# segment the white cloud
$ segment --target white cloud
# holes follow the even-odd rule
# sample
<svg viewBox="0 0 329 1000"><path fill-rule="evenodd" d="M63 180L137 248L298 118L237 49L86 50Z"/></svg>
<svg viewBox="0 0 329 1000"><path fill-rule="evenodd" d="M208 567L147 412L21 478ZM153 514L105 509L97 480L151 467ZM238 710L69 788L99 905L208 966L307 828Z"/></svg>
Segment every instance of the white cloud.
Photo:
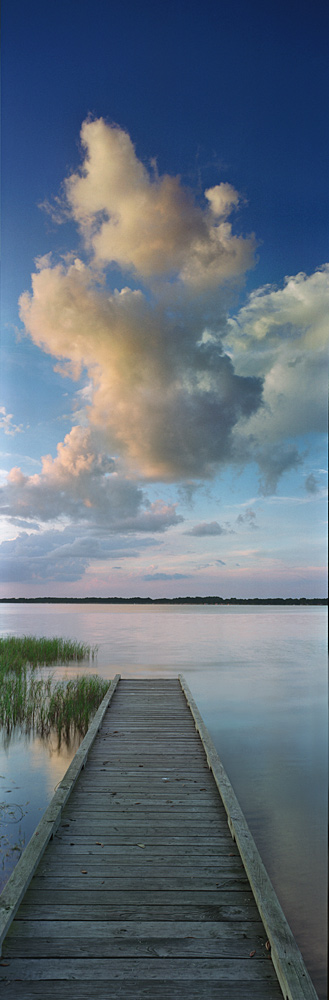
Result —
<svg viewBox="0 0 329 1000"><path fill-rule="evenodd" d="M196 203L192 194L181 182L179 177L150 173L137 157L132 141L125 131L100 119L84 121L81 131L81 140L84 156L82 167L67 179L65 185L67 202L75 220L79 224L88 247L92 249L96 262L102 265L114 262L125 270L131 270L145 280L160 276L177 276L185 283L204 288L242 273L253 264L255 243L253 237L244 238L233 235L228 216L239 200L239 195L230 184L222 183L205 192L210 208L203 209Z"/></svg>
<svg viewBox="0 0 329 1000"><path fill-rule="evenodd" d="M308 278L304 273L287 279L282 290L268 286L254 292L235 318L227 319L228 290L254 261L254 239L234 235L228 218L241 202L238 192L227 181L207 189L201 205L178 177L160 176L140 161L128 134L100 118L82 123L83 163L65 182L65 211L79 225L89 256L88 265L72 253L56 265L48 254L37 261L38 271L32 277L32 294L25 292L20 299L20 316L33 342L56 359L56 371L75 380L86 374L86 389L78 389L76 418L81 422L58 447L57 457L45 456L41 475L22 478L22 472L13 470L7 488L15 505L14 516L51 518L62 516L94 519L107 516L112 531L126 523L126 530L159 530L179 520L173 506L151 507L134 479L187 483L189 489L228 463L258 462L264 491L274 491L279 475L301 463L296 436L322 427L327 399L323 389L329 296L329 269L324 267ZM110 291L106 286L106 275L113 264L123 287ZM133 289L125 283L132 276L142 287Z"/></svg>
<svg viewBox="0 0 329 1000"><path fill-rule="evenodd" d="M218 465L230 459L232 452L232 431L239 418L253 413L260 406L262 385L260 378L237 376L231 360L222 350L221 337L226 327L225 306L230 282L234 284L254 262L254 239L234 235L228 218L239 203L239 193L226 181L206 190L203 208L179 178L148 171L138 158L128 133L99 119L84 121L81 136L84 157L82 167L65 180L65 209L80 227L91 260L88 265L73 254L67 254L61 264L53 264L49 254L37 259L38 272L32 276L32 294L24 293L20 299L20 316L34 343L58 359L54 370L77 380L86 369L92 390L90 401L83 396L84 410L79 409L79 418L102 432L105 450L123 457L130 470L145 478L169 481L199 480L214 475ZM113 264L121 271L131 273L147 285L151 282L152 293L124 286L109 293L103 271Z"/></svg>
<svg viewBox="0 0 329 1000"><path fill-rule="evenodd" d="M94 388L92 401L86 411L91 424L102 431L107 449L123 456L132 469L147 478L171 481L212 476L218 464L231 458L231 431L241 415L246 417L257 409L261 400L262 382L257 378L236 376L231 359L222 351L220 331L203 338L204 321L191 316L190 306L170 314L161 304L151 304L142 292L124 288L119 292L109 293L96 286L89 267L77 267L76 262L67 268L61 264L33 275L33 296L26 293L20 299L21 317L34 342L58 358L69 359L71 378L74 367L78 376L85 367Z"/></svg>
<svg viewBox="0 0 329 1000"><path fill-rule="evenodd" d="M233 352L237 372L242 375L252 372L264 379L263 406L246 420L242 419L233 430L237 462L245 455L245 461L257 461L262 471L264 491L274 490L278 477L287 469L297 467L302 460L295 442L298 436L327 431L327 395L329 288L329 266L326 265L310 276L303 274L287 278L282 290L268 286L254 292L236 317L228 322L230 331L225 344Z"/></svg>
<svg viewBox="0 0 329 1000"><path fill-rule="evenodd" d="M158 501L151 504L139 486L118 470L112 458L98 452L89 429L75 426L58 446L55 460L49 455L42 458L42 473L26 477L19 467L14 467L8 475L7 482L0 492L0 509L3 515L24 518L38 518L45 523L64 516L77 522L106 524L108 531L162 532L183 519L176 513L176 504L169 505Z"/></svg>
<svg viewBox="0 0 329 1000"><path fill-rule="evenodd" d="M264 351L270 357L271 349L277 350L279 344L285 342L290 354L298 345L301 350L314 351L325 348L328 344L329 274L329 264L326 264L309 276L302 272L296 275L286 278L282 290L270 285L260 288L251 293L247 304L240 311L237 317L229 321L234 347L244 352L252 351L255 358L258 351L262 359L260 363L262 372L264 371Z"/></svg>
<svg viewBox="0 0 329 1000"><path fill-rule="evenodd" d="M94 528L73 526L63 530L51 529L37 535L24 532L17 538L2 542L0 546L0 580L5 583L35 583L49 581L70 582L79 581L93 561L103 562L114 559L135 559L146 546L160 544L152 539L139 539L138 543L123 537L114 537L106 531L95 534Z"/></svg>
<svg viewBox="0 0 329 1000"><path fill-rule="evenodd" d="M23 431L23 424L18 425L13 422L13 414L7 413L6 407L0 405L0 429L2 429L6 435L14 436L14 435Z"/></svg>

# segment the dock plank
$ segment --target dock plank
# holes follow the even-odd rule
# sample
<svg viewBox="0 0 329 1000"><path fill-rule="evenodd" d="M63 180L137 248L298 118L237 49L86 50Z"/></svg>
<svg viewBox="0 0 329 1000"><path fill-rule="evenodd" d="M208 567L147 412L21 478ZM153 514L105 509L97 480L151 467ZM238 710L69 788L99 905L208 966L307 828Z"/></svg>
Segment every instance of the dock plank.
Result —
<svg viewBox="0 0 329 1000"><path fill-rule="evenodd" d="M196 900L184 902L179 893L179 900L175 903L171 898L169 903L152 901L148 902L144 895L142 903L132 902L131 895L128 904L121 900L111 905L100 899L98 894L96 903L88 902L88 910L86 914L86 905L80 901L55 902L47 897L45 902L23 901L16 917L17 921L27 919L60 920L82 920L87 918L98 922L105 920L150 921L155 922L164 920L195 921L259 921L259 915L255 908L252 896L247 900L239 893L221 893L220 902L208 897L207 904L202 904ZM3 946L3 953L5 956L6 939Z"/></svg>
<svg viewBox="0 0 329 1000"><path fill-rule="evenodd" d="M168 982L144 981L137 982L133 979L121 981L114 981L109 979L105 982L90 980L85 979L74 982L74 1000L243 1000L261 1000L278 1000L277 983L247 982L224 982L218 983L201 980L187 981L172 979ZM45 981L7 981L5 985L5 1000L36 1000L36 998L45 998ZM61 980L60 993L61 1000L72 1000L72 980L68 981ZM58 982L47 980L47 1000L58 1000L59 991Z"/></svg>
<svg viewBox="0 0 329 1000"><path fill-rule="evenodd" d="M267 958L261 959L257 962L251 961L249 957L245 959L213 959L195 958L192 963L190 957L183 959L170 957L170 961L149 955L147 959L135 958L114 959L70 958L17 958L9 959L9 966L0 967L0 980L9 979L46 981L50 980L85 979L113 981L134 978L135 982L156 980L162 982L173 979L191 982L195 977L206 982L227 980L258 981L275 981L275 974L272 964Z"/></svg>

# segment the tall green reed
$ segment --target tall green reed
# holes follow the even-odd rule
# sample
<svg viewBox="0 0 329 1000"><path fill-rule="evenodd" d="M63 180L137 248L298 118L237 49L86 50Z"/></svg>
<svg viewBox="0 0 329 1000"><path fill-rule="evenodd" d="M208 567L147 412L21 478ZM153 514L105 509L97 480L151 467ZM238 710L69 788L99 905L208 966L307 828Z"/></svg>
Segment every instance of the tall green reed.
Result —
<svg viewBox="0 0 329 1000"><path fill-rule="evenodd" d="M0 637L0 669L19 671L24 665L28 664L32 667L57 663L67 663L71 661L80 661L87 658L94 658L98 648L73 640L67 640L55 637L51 638L43 637L39 638L27 635L18 637L12 636Z"/></svg>
<svg viewBox="0 0 329 1000"><path fill-rule="evenodd" d="M0 724L8 737L18 727L26 733L32 732L45 739L55 732L60 743L63 737L67 740L76 732L83 736L87 730L92 718L108 688L108 683L96 675L75 677L68 680L54 681L53 674L46 677L38 670L38 666L60 661L79 660L95 654L95 650L85 644L59 639L37 639L33 637L25 636L20 638L8 637L0 640Z"/></svg>

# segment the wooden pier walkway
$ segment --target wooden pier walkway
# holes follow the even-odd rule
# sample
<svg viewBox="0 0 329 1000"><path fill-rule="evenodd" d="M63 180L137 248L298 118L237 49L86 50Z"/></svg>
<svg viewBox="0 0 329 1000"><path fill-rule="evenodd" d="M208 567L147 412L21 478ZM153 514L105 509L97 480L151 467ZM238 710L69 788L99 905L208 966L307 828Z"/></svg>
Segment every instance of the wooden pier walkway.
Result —
<svg viewBox="0 0 329 1000"><path fill-rule="evenodd" d="M0 898L0 926L3 943L0 967L3 1000L29 1000L36 997L69 1000L241 1000L317 1000L317 996L263 866L229 782L184 680L120 680L116 678L90 730Z"/></svg>

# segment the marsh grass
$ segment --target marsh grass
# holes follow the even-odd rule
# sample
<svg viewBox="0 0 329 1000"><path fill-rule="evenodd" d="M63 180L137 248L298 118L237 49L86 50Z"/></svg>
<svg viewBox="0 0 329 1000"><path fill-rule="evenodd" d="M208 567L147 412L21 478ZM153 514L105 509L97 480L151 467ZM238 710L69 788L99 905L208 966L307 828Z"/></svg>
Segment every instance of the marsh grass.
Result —
<svg viewBox="0 0 329 1000"><path fill-rule="evenodd" d="M13 636L0 637L0 670L20 671L22 667L28 664L33 668L40 665L48 665L56 663L67 663L71 661L80 661L87 658L94 658L98 647L91 647L85 643L53 637L53 638L26 636L19 637Z"/></svg>
<svg viewBox="0 0 329 1000"><path fill-rule="evenodd" d="M77 732L84 737L91 720L110 684L96 675L82 676L55 682L53 675L45 676L36 668L56 662L66 662L83 659L90 655L94 656L95 651L85 644L57 639L37 639L25 636L21 638L11 637L0 639L0 724L8 737L18 727L26 733L33 733L44 739L56 732L59 744L63 738L69 743L70 736Z"/></svg>
<svg viewBox="0 0 329 1000"><path fill-rule="evenodd" d="M48 678L38 677L29 668L23 667L20 673L7 672L1 676L0 691L0 724L8 735L18 727L26 733L32 732L43 738L55 731L60 744L63 737L68 741L71 734L77 732L83 736L87 731L89 724L110 684L96 675L78 677L65 681L54 682L52 675Z"/></svg>

